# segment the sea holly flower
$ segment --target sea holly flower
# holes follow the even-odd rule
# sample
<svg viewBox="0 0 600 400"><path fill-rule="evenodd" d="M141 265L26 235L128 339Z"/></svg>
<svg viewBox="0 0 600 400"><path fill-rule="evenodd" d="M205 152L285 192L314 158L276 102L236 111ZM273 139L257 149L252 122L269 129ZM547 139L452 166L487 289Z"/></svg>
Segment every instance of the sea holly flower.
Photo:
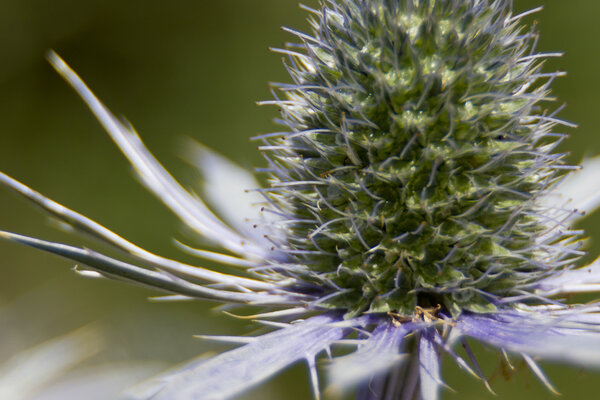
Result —
<svg viewBox="0 0 600 400"><path fill-rule="evenodd" d="M359 399L438 399L443 386L440 359L445 354L489 387L466 338L471 338L500 349L506 357L521 357L545 385L554 390L535 360L541 357L586 366L600 366L600 302L577 304L569 301L569 294L600 291L600 260L581 267L582 232L572 229L573 223L600 203L597 159L584 163L584 168L567 165L556 147L566 137L559 129L571 125L556 118L557 111L547 111L551 82L562 73L542 72L543 59L557 55L535 52L536 32L524 27L510 0L322 0L320 10L309 9L312 34L289 30L299 41L277 51L289 56L288 69L293 83L276 85L274 104L281 109L283 131L257 137L266 160L267 187L261 187L252 174L198 145L191 145L189 157L205 176L207 198L221 217L212 212L203 200L183 188L148 151L131 125L114 117L67 64L52 52L49 62L77 91L133 166L144 184L187 226L223 248L223 254L181 245L196 256L240 268L239 275L225 274L151 254L84 216L62 206L2 173L0 181L71 227L129 254L130 263L87 249L1 231L0 237L69 258L90 269L82 271L162 289L174 298L191 298L258 307L256 318L274 330L258 337L211 337L241 343L239 347L207 360L199 360L150 384L138 393L142 399L221 399L233 397L297 361L306 360L315 397L321 394L316 359L336 345L349 345L350 353L333 359L328 366L331 391L355 387ZM452 348L457 340L464 346L464 357Z"/></svg>

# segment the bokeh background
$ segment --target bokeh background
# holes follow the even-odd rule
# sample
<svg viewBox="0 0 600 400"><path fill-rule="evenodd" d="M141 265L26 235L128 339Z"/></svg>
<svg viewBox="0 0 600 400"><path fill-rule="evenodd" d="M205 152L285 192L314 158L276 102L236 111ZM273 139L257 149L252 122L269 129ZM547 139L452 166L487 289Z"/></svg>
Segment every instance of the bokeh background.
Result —
<svg viewBox="0 0 600 400"><path fill-rule="evenodd" d="M151 150L182 182L192 185L197 178L179 158L182 137L192 137L248 167L261 166L263 161L248 137L276 129L271 121L276 115L274 108L256 106L255 101L270 98L268 81L288 81L278 55L268 52L268 46L280 46L291 37L278 28L284 25L306 30L305 13L298 8L296 0L174 0L167 2L104 0L0 0L0 169L62 203L89 216L150 251L194 262L174 248L171 238L190 239L177 220L137 183L128 165L73 91L60 79L43 58L47 49L53 48L70 63L115 113L125 115L136 127ZM220 314L208 303L155 303L147 300L157 292L110 281L85 279L72 272L73 263L15 245L0 241L0 365L19 352L88 324L105 339L98 352L68 374L67 381L83 384L85 376L95 374L118 388L127 383L109 372L136 370L139 378L207 352L222 351L228 347L195 340L193 334L239 334L253 331L255 326ZM545 1L545 10L526 20L540 26L540 51L565 51L565 57L548 61L546 71L565 70L570 74L554 84L554 95L569 105L559 116L580 125L563 149L570 152L570 162L600 153L600 96L600 25L597 20L600 3L591 0ZM546 399L554 397L520 363L512 377L502 375L497 351L478 347L484 369L499 397L487 394L482 384L463 373L451 362L444 363L444 378L458 393L445 392L443 399ZM63 232L30 205L0 187L0 228L73 244L89 244L83 239ZM594 398L599 388L600 372L544 363L545 370L566 399ZM248 399L309 399L310 393L305 366L299 364L241 398ZM24 399L37 399L35 383L43 371L34 368L8 378L6 366L0 369L0 382L30 389ZM592 238L588 247L594 255L600 248L600 217L592 216L581 224ZM543 1L515 0L516 12L541 5ZM307 0L305 4L316 7L316 0Z"/></svg>

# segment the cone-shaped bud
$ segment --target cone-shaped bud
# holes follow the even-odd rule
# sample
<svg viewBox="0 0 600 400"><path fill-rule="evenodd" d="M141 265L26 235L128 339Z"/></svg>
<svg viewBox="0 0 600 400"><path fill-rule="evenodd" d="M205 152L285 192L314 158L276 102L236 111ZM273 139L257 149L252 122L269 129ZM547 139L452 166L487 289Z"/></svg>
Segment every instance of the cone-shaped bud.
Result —
<svg viewBox="0 0 600 400"><path fill-rule="evenodd" d="M302 42L282 50L290 56L289 71L294 83L280 86L282 98L276 99L289 132L269 137L263 149L271 165L271 187L268 192L274 211L289 218L285 249L297 263L309 266L302 279L324 290L322 305L346 309L349 316L364 312L392 312L409 317L417 307L440 306L456 315L465 310L476 312L493 311L501 299L519 295L523 286L570 262L573 238L563 233L539 200L560 176L561 157L552 152L560 135L550 132L558 121L548 116L540 104L549 99L549 83L556 74L541 74L543 56L535 53L536 32L524 28L519 18L512 18L510 1L472 0L347 0L325 2L312 18L313 36L295 32Z"/></svg>

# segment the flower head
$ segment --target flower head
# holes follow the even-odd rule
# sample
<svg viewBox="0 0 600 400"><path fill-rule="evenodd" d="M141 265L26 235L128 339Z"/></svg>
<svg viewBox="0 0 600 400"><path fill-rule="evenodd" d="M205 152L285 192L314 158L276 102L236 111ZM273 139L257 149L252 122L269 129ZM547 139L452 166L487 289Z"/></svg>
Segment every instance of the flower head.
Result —
<svg viewBox="0 0 600 400"><path fill-rule="evenodd" d="M567 165L555 148L566 135L555 132L557 126L569 125L545 110L551 81L561 74L541 71L544 59L555 55L535 53L536 32L525 28L507 0L323 0L321 10L311 10L312 35L290 30L300 42L279 50L290 58L287 67L294 83L278 85L274 104L281 108L283 131L257 137L267 162L268 187L261 188L251 174L197 144L192 146L191 157L205 175L208 192L227 223L211 212L204 202L181 187L144 146L132 127L114 117L61 58L51 52L48 60L78 92L134 167L145 185L189 227L221 246L227 254L183 247L198 256L242 268L240 275L223 274L155 255L131 243L93 221L50 200L2 173L0 182L39 205L66 224L129 253L136 263L128 263L88 250L1 231L0 236L73 259L100 274L158 288L177 296L267 307L256 318L277 319L275 331L258 337L226 338L246 344L207 361L197 362L147 387L141 397L160 399L219 399L232 397L298 360L307 360L315 396L320 394L315 358L335 344L346 343L357 350L330 363L333 389L356 385L359 399L407 398L438 399L441 385L440 356L446 352L461 367L486 382L464 338L471 337L521 357L547 386L552 388L533 358L542 357L586 365L600 365L599 304L570 304L560 295L600 290L600 263L577 268L581 245L580 232L571 229L574 220L600 203L598 192L573 189L576 182L595 173L597 161L589 162L589 171ZM451 349L457 338L465 345L468 362ZM242 207L238 197L252 198Z"/></svg>

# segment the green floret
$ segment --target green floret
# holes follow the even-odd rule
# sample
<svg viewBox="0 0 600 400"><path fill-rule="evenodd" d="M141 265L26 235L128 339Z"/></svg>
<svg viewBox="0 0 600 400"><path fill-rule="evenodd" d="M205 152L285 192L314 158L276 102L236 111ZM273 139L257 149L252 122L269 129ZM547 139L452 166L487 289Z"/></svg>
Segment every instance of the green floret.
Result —
<svg viewBox="0 0 600 400"><path fill-rule="evenodd" d="M556 137L549 133L556 121L544 116L537 103L548 99L548 82L540 72L540 58L533 51L536 33L523 30L504 2L485 0L351 0L325 3L313 20L314 38L299 34L303 44L289 48L293 85L281 85L285 98L278 101L290 133L270 138L266 153L273 167L270 198L291 220L287 240L291 257L310 269L302 279L326 288L321 305L346 309L350 316L365 312L393 312L410 317L416 308L440 305L456 315L465 310L480 312L495 310L497 299L516 295L520 286L549 272L548 262L555 262L551 247L564 237L542 240L542 234L550 229L537 200L556 179L560 156L551 154Z"/></svg>

